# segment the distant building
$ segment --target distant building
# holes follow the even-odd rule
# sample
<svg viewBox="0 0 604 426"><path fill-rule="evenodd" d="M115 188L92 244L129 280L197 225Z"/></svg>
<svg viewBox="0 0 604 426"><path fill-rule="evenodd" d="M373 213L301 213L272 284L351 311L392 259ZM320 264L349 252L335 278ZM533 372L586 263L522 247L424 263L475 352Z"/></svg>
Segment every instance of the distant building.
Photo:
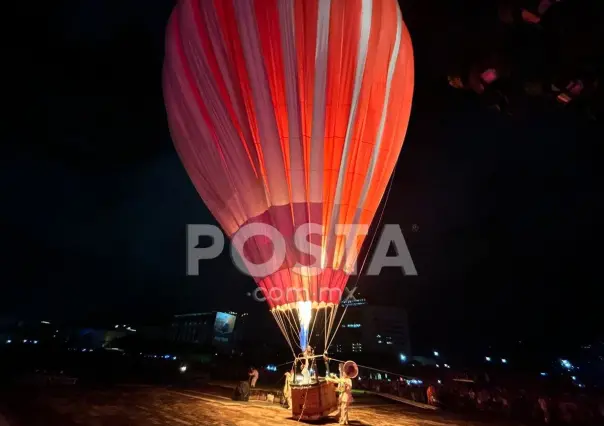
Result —
<svg viewBox="0 0 604 426"><path fill-rule="evenodd" d="M360 353L387 354L410 354L410 345L407 315L405 310L395 307L369 305L365 299L357 299L351 302L342 302L349 306L331 347L331 353Z"/></svg>
<svg viewBox="0 0 604 426"><path fill-rule="evenodd" d="M78 328L76 329L72 329L68 339L69 345L78 348L99 349L107 345L107 335L108 331L107 329L87 328Z"/></svg>
<svg viewBox="0 0 604 426"><path fill-rule="evenodd" d="M143 326L139 327L140 336L146 340L165 341L211 347L219 351L230 351L235 346L237 338L241 336L240 324L243 328L247 314L238 314L234 312L220 312L213 311L209 312L180 314L173 317L171 323L153 326Z"/></svg>
<svg viewBox="0 0 604 426"><path fill-rule="evenodd" d="M112 328L104 331L104 340L102 346L107 348L116 346L116 344L119 345L119 340L129 336L135 335L137 332L137 330L128 325L116 325Z"/></svg>
<svg viewBox="0 0 604 426"><path fill-rule="evenodd" d="M365 298L355 298L351 300L346 300L342 301L340 305L343 307L355 307L367 305L367 302Z"/></svg>
<svg viewBox="0 0 604 426"><path fill-rule="evenodd" d="M424 356L413 356L410 361L414 361L424 366L435 366L439 365L439 360L438 362L436 358Z"/></svg>
<svg viewBox="0 0 604 426"><path fill-rule="evenodd" d="M51 324L51 322L43 320L19 320L6 318L0 320L0 343L6 343L9 341L13 343L21 342L30 344L35 342L35 344L52 341L58 338L59 333L56 329L56 325Z"/></svg>
<svg viewBox="0 0 604 426"><path fill-rule="evenodd" d="M171 326L171 340L178 342L191 343L205 345L211 345L213 336L213 332L216 312L207 312L205 313L194 313L178 315L174 316Z"/></svg>

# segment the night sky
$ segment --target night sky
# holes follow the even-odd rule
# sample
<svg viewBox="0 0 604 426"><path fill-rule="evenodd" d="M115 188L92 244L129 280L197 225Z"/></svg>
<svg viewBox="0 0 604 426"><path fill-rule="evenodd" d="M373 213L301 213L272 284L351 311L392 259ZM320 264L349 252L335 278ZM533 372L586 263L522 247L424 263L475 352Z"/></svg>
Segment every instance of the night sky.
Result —
<svg viewBox="0 0 604 426"><path fill-rule="evenodd" d="M149 321L171 314L209 309L267 310L246 296L255 284L232 267L228 255L201 264L201 277L185 277L186 223L214 223L181 165L169 137L161 90L164 27L174 2L170 1L126 0L118 2L72 0L46 8L49 31L45 40L51 54L42 58L33 45L15 54L15 59L30 68L32 96L18 101L26 118L14 121L0 155L2 250L0 317L47 318L86 322L118 318ZM455 350L523 339L537 341L546 346L570 346L602 335L601 282L601 196L598 181L602 127L564 112L532 113L516 119L482 108L473 95L456 91L447 85L447 65L487 22L475 18L472 2L431 13L434 2L403 2L403 12L415 44L417 84L409 129L383 222L401 224L420 276L405 278L399 270L388 270L379 277L360 278L360 292L372 302L402 305L410 312L412 345L417 350L434 348Z"/></svg>

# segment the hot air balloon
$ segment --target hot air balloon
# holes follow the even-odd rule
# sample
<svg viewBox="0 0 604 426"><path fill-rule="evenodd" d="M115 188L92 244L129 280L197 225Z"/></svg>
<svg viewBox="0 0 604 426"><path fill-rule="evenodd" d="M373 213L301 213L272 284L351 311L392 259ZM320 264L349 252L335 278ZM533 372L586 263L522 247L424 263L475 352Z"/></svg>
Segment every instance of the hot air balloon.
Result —
<svg viewBox="0 0 604 426"><path fill-rule="evenodd" d="M177 152L201 198L235 246L267 300L274 317L295 354L306 349L316 323L326 351L329 346L340 300L348 279L354 271L359 250L385 192L403 144L410 113L414 79L412 44L396 0L179 0L167 26L163 87L170 130Z"/></svg>

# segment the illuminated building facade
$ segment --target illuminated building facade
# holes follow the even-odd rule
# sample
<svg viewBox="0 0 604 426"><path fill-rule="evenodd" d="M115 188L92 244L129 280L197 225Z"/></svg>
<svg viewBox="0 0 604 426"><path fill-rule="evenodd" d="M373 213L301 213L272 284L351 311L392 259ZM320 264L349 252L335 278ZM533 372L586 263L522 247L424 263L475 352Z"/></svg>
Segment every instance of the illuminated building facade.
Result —
<svg viewBox="0 0 604 426"><path fill-rule="evenodd" d="M176 315L172 322L172 338L174 341L206 345L230 345L234 344L234 332L238 317L235 312L208 312L206 313L193 313L180 315Z"/></svg>
<svg viewBox="0 0 604 426"><path fill-rule="evenodd" d="M215 319L215 312L208 312L206 313L193 313L180 315L176 315L173 319L172 324L172 338L174 341L181 342L199 344L211 344L212 339L213 327Z"/></svg>
<svg viewBox="0 0 604 426"><path fill-rule="evenodd" d="M365 299L357 299L346 303L348 308L345 316L334 340L331 351L335 353L366 353L383 354L387 353L398 354L410 354L410 345L407 316L405 311L397 307L379 306L369 305Z"/></svg>

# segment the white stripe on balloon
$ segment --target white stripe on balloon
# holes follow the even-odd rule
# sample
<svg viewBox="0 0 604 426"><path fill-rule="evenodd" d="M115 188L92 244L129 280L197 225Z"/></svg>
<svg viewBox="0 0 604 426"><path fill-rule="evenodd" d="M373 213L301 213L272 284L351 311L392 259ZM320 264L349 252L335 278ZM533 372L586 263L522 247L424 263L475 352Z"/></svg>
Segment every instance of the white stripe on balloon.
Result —
<svg viewBox="0 0 604 426"><path fill-rule="evenodd" d="M342 196L351 141L356 119L359 98L363 80L371 30L372 12L373 0L362 0L361 13L360 39L359 40L356 69L351 106L340 165L336 190L330 223L327 233L327 252L332 254L334 241L333 234L335 229L335 225L339 217Z"/></svg>
<svg viewBox="0 0 604 426"><path fill-rule="evenodd" d="M402 31L402 16L397 4L397 29L395 42L389 63L387 75L385 97L376 139L367 173L365 177L364 184L357 206L354 218L352 224L354 226L359 223L360 217L372 182L380 152L389 104L392 81L398 58L401 43ZM345 265L354 260L347 258ZM354 255L352 252L348 255Z"/></svg>
<svg viewBox="0 0 604 426"><path fill-rule="evenodd" d="M310 152L310 202L317 203L323 202L323 189L325 122L326 100L327 68L328 59L331 0L319 0L315 60L315 76L313 98L312 103L313 107Z"/></svg>

